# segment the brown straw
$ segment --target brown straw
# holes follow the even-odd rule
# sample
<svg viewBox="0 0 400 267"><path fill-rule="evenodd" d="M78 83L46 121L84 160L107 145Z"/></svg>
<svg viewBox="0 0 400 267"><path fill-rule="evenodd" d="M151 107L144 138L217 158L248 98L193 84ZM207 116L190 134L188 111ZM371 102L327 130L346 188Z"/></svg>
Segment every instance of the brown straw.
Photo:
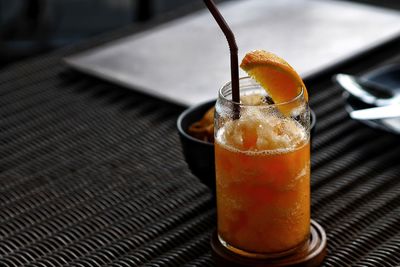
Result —
<svg viewBox="0 0 400 267"><path fill-rule="evenodd" d="M234 34L217 8L213 0L203 0L209 10L220 27L224 34L227 40L230 49L231 71L232 100L233 102L240 103L239 82L239 77L238 54L238 49L235 38Z"/></svg>

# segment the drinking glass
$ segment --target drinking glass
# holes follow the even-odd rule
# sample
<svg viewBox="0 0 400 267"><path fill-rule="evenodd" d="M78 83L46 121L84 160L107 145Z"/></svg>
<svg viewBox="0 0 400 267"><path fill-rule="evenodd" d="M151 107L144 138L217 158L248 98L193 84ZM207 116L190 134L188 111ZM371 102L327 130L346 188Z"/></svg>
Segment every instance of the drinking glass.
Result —
<svg viewBox="0 0 400 267"><path fill-rule="evenodd" d="M240 103L232 102L231 97L231 83L225 84L220 90L216 104L215 123L215 150L218 238L223 246L240 255L259 258L270 258L279 257L293 253L304 246L308 240L310 232L310 113L308 104L304 97L304 88L299 88L298 95L284 103L275 104L264 89L250 77L240 78Z"/></svg>

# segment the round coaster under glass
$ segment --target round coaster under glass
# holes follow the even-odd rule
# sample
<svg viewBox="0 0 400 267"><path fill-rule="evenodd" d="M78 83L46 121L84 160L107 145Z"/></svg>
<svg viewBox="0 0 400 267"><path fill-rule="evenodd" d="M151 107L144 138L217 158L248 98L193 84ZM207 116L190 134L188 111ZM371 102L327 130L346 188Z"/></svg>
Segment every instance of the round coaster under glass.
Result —
<svg viewBox="0 0 400 267"><path fill-rule="evenodd" d="M214 261L218 267L272 267L270 266L281 267L287 266L294 267L311 267L320 265L326 255L326 248L327 240L325 230L316 222L311 219L311 226L310 237L307 245L306 245L301 249L294 253L284 257L269 259L261 259L245 257L234 253L221 244L218 238L217 232L215 231L212 236L211 243Z"/></svg>

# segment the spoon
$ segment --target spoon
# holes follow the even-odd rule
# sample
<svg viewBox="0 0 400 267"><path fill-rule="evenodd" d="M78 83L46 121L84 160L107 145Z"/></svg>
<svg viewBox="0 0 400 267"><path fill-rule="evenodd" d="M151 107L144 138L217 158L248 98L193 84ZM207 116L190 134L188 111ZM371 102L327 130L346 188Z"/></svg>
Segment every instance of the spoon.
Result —
<svg viewBox="0 0 400 267"><path fill-rule="evenodd" d="M395 105L390 105L378 107L369 108L365 109L354 110L350 112L350 117L354 119L361 120L374 120L381 119L396 118L400 118L400 104L393 104Z"/></svg>
<svg viewBox="0 0 400 267"><path fill-rule="evenodd" d="M333 78L343 89L352 95L365 103L372 105L379 106L385 106L400 103L400 93L396 93L391 89L385 87L376 83L371 82L360 79L350 75L344 74L336 74Z"/></svg>

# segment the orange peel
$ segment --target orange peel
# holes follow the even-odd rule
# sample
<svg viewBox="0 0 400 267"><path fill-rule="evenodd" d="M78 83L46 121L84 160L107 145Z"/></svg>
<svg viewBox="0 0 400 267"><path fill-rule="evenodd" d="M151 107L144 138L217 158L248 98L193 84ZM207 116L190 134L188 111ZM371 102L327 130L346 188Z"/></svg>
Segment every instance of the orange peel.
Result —
<svg viewBox="0 0 400 267"><path fill-rule="evenodd" d="M263 87L276 104L288 102L297 97L303 89L304 100L308 101L308 93L303 81L297 72L283 59L273 53L262 50L256 50L246 54L239 66L245 71Z"/></svg>

